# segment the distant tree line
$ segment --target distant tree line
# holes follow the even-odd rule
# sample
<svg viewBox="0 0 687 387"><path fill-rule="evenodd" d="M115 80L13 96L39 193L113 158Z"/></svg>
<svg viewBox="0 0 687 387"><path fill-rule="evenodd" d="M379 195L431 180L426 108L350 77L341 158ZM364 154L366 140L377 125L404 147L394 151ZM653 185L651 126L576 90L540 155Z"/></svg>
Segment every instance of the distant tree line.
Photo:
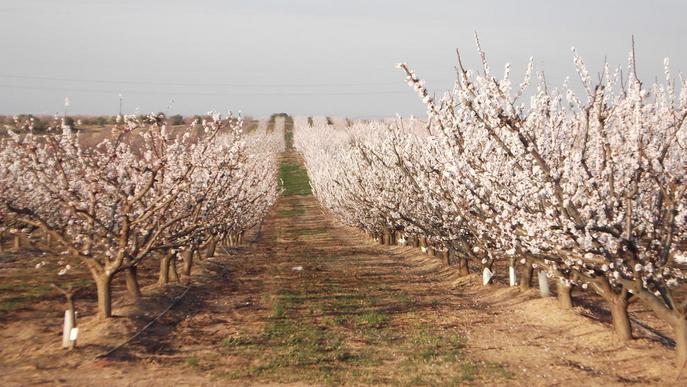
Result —
<svg viewBox="0 0 687 387"><path fill-rule="evenodd" d="M21 114L17 115L0 115L0 128L6 129L11 128L14 130L21 129L17 123L23 124L32 120L33 123L32 127L34 132L44 132L53 124L55 120L61 120L62 117L47 115ZM103 127L116 124L117 120L117 115L76 115L64 117L64 124L74 129L80 129L96 127ZM179 114L170 116L166 118L170 126L179 126L189 124L195 120L202 121L203 116L193 116L185 117ZM139 115L139 119L143 120L147 115Z"/></svg>

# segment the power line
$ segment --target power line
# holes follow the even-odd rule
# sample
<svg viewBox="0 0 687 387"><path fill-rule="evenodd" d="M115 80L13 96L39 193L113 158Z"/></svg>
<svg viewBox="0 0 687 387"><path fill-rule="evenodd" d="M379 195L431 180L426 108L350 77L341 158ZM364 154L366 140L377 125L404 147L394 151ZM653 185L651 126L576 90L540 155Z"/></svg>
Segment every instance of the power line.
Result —
<svg viewBox="0 0 687 387"><path fill-rule="evenodd" d="M77 92L82 93L110 94L115 95L120 93L138 95L178 95L201 96L234 96L238 97L245 96L335 96L358 95L379 95L408 94L409 90L401 91L366 91L322 92L249 92L233 93L211 92L157 91L119 90L88 89L39 86L32 86L5 84L0 84L0 88L11 89L19 89L45 91Z"/></svg>
<svg viewBox="0 0 687 387"><path fill-rule="evenodd" d="M114 80L92 79L67 78L57 77L35 76L0 74L0 78L33 80L54 81L86 83L112 84L133 85L145 85L168 86L198 86L203 87L214 86L237 87L332 87L355 86L377 86L402 85L402 81L396 82L371 82L349 83L287 83L275 84L259 83L255 84L241 83L192 83L170 82L138 81Z"/></svg>

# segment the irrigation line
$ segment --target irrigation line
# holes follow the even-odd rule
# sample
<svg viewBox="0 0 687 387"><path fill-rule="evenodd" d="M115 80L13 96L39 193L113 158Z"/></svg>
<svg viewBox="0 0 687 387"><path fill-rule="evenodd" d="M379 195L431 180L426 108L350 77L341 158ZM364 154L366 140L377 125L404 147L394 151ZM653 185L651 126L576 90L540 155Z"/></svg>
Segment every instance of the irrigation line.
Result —
<svg viewBox="0 0 687 387"><path fill-rule="evenodd" d="M100 354L95 357L95 359L105 358L126 345L139 336L165 314L170 310L185 296L192 286L189 284L185 289L183 293L177 297L175 299L167 308L152 320L145 325L141 330L132 336L122 343L108 351Z"/></svg>
<svg viewBox="0 0 687 387"><path fill-rule="evenodd" d="M675 347L675 341L669 337L641 322L637 319L633 317L630 317L630 320L633 325L633 328L637 328L646 334L650 340L654 340L659 342L663 345L669 347ZM603 323L608 325L609 323L603 320L599 317L591 313L585 312L577 312L582 316L586 317L592 320Z"/></svg>

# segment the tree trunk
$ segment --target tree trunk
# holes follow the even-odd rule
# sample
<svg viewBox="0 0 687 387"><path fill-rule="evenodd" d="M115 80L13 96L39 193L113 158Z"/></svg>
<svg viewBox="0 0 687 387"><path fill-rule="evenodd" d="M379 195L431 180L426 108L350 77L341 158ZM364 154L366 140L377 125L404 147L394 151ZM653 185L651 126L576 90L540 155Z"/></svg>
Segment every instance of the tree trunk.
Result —
<svg viewBox="0 0 687 387"><path fill-rule="evenodd" d="M179 281L179 276L176 261L177 263L177 258L176 253L173 253L170 258L169 267L169 278L170 282L173 282L178 283Z"/></svg>
<svg viewBox="0 0 687 387"><path fill-rule="evenodd" d="M95 279L97 291L98 305L98 319L103 320L112 317L111 291L112 276L107 274L100 274Z"/></svg>
<svg viewBox="0 0 687 387"><path fill-rule="evenodd" d="M392 245L392 236L390 230L386 229L388 230L385 230L383 235L384 241L383 245L384 244L388 245Z"/></svg>
<svg viewBox="0 0 687 387"><path fill-rule="evenodd" d="M158 286L163 286L169 283L170 262L173 254L165 252L160 259L159 277L158 282Z"/></svg>
<svg viewBox="0 0 687 387"><path fill-rule="evenodd" d="M467 257L463 255L459 255L458 258L458 271L460 276L466 276L470 274L469 267L468 263L469 263L468 259Z"/></svg>
<svg viewBox="0 0 687 387"><path fill-rule="evenodd" d="M559 279L557 282L557 295L559 306L564 309L570 309L573 307L572 290L572 286L565 283Z"/></svg>
<svg viewBox="0 0 687 387"><path fill-rule="evenodd" d="M511 264L509 267L509 286L512 287L516 286L517 284L517 279L515 266L511 263Z"/></svg>
<svg viewBox="0 0 687 387"><path fill-rule="evenodd" d="M533 274L534 270L530 263L526 263L524 267L523 266L522 274L520 280L520 286L521 290L529 290L531 287L531 281Z"/></svg>
<svg viewBox="0 0 687 387"><path fill-rule="evenodd" d="M628 304L624 297L616 295L612 300L609 300L609 304L612 318L615 332L619 341L623 343L632 339L632 333L628 311Z"/></svg>
<svg viewBox="0 0 687 387"><path fill-rule="evenodd" d="M14 248L15 250L19 250L21 247L21 239L19 235L17 233L14 237Z"/></svg>
<svg viewBox="0 0 687 387"><path fill-rule="evenodd" d="M687 364L687 320L682 316L675 323L671 325L673 329L675 336L677 359L677 363L678 367L685 367Z"/></svg>
<svg viewBox="0 0 687 387"><path fill-rule="evenodd" d="M628 291L624 286L620 291L614 290L606 277L597 277L589 283L596 293L604 299L608 305L610 310L615 333L619 342L625 342L632 339L632 331L628 311L628 301L627 296L629 295Z"/></svg>
<svg viewBox="0 0 687 387"><path fill-rule="evenodd" d="M214 237L212 237L208 244L206 251L206 256L207 258L214 257L217 245L217 239Z"/></svg>
<svg viewBox="0 0 687 387"><path fill-rule="evenodd" d="M550 295L550 291L549 287L548 278L546 272L542 270L538 271L538 283L541 297L549 297Z"/></svg>
<svg viewBox="0 0 687 387"><path fill-rule="evenodd" d="M447 250L443 252L443 257L447 265L447 266L451 266L451 263L450 254L449 250Z"/></svg>
<svg viewBox="0 0 687 387"><path fill-rule="evenodd" d="M191 276L192 265L193 263L194 249L190 248L184 252L182 256L183 264L183 275L187 277Z"/></svg>
<svg viewBox="0 0 687 387"><path fill-rule="evenodd" d="M71 287L66 290L61 289L55 285L52 285L57 289L65 296L66 300L67 308L65 312L64 319L63 331L62 344L62 348L73 349L76 344L76 340L71 340L71 335L72 331L76 326L76 315L73 298L73 294L74 292Z"/></svg>
<svg viewBox="0 0 687 387"><path fill-rule="evenodd" d="M674 339L676 343L677 365L680 369L678 377L682 374L684 366L687 366L687 320L684 311L679 307L672 307L668 306L662 296L657 296L645 289L636 287L632 291L639 296L640 302L654 311L655 315L670 325L674 333ZM671 300L673 298L670 290L666 290Z"/></svg>
<svg viewBox="0 0 687 387"><path fill-rule="evenodd" d="M413 247L418 248L420 247L420 239L416 236L414 236L413 239Z"/></svg>
<svg viewBox="0 0 687 387"><path fill-rule="evenodd" d="M133 266L125 269L125 276L127 289L130 297L135 301L139 300L142 295L139 284L137 276L137 267Z"/></svg>

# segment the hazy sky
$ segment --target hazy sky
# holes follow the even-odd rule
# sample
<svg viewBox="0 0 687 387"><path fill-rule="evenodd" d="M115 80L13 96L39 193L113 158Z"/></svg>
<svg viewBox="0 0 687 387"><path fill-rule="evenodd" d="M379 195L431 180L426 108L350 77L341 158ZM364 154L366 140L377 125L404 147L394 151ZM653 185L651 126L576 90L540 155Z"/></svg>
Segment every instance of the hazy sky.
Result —
<svg viewBox="0 0 687 387"><path fill-rule="evenodd" d="M409 62L436 92L449 88L454 77L455 48L460 48L467 66L477 65L472 32L477 30L494 70L510 61L515 73L519 76L532 55L538 68L544 68L551 83L561 83L565 75L575 76L569 47L575 45L593 71L600 69L605 55L612 65L625 65L632 33L636 36L640 76L648 80L662 74L663 57L670 57L675 71L687 70L687 53L685 49L687 1L580 1L526 0L513 1L293 0L0 0L0 114L61 112L65 95L70 97L72 113L113 114L119 110L118 93L123 93L126 112L165 111L173 98L172 113L188 114L231 109L258 116L280 111L300 115L377 116L420 114L425 110L413 92L404 85L402 74L393 67L399 61Z"/></svg>

